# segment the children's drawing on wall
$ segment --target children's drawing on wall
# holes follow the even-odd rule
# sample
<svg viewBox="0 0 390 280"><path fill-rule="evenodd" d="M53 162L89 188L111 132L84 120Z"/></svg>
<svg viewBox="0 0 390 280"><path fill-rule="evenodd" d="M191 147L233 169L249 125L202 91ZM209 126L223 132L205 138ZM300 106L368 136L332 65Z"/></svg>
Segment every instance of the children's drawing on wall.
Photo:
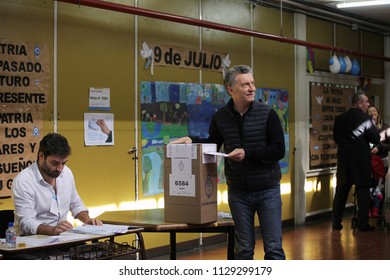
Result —
<svg viewBox="0 0 390 280"><path fill-rule="evenodd" d="M281 167L282 174L288 173L289 151L289 137L288 130L289 132L288 109L288 91L284 89L277 89L261 88L257 88L256 91L256 99L270 106L275 110L278 115L281 122L285 137L286 152L284 157L279 163Z"/></svg>
<svg viewBox="0 0 390 280"><path fill-rule="evenodd" d="M163 172L164 144L168 144L171 139L188 135L202 137L200 138L208 137L208 127L212 116L215 110L225 105L230 98L222 85L206 84L208 85L162 82L141 82L141 115L142 159L142 166L143 196L154 195L163 192ZM219 181L224 183L223 166L223 162L219 166Z"/></svg>
<svg viewBox="0 0 390 280"><path fill-rule="evenodd" d="M163 169L164 145L169 143L171 139L188 135L203 138L207 138L211 119L217 109L226 105L230 98L223 85L214 84L177 83L167 82L141 82L141 121L142 153L142 177L143 195L146 196L158 194L163 192ZM285 131L286 147L286 151L288 146L288 94L286 90L263 89L257 89L257 99L267 103L275 109L281 119ZM223 171L224 163L224 158L218 156L218 183L226 183ZM288 152L286 152L286 158L281 161L282 170L284 173L288 172Z"/></svg>
<svg viewBox="0 0 390 280"><path fill-rule="evenodd" d="M107 145L114 145L114 114L102 113L84 113L84 138L86 146Z"/></svg>

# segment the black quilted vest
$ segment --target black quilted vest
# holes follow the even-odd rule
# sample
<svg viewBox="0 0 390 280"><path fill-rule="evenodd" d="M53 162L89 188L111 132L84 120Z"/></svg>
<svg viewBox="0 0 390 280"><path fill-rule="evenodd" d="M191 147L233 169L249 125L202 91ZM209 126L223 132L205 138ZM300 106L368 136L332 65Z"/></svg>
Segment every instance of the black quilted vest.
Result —
<svg viewBox="0 0 390 280"><path fill-rule="evenodd" d="M252 104L246 114L241 117L242 127L241 131L238 122L239 114L233 108L233 103L231 99L227 105L216 112L215 119L218 129L223 136L225 153L229 153L236 148L244 148L244 150L259 148L265 146L267 142L266 135L266 128L268 116L271 109L268 105L255 101ZM247 159L242 162L236 162L225 158L225 173L227 185L231 187L243 189L250 191L254 191L272 187L280 183L281 175L280 167L278 162L271 164L263 164Z"/></svg>

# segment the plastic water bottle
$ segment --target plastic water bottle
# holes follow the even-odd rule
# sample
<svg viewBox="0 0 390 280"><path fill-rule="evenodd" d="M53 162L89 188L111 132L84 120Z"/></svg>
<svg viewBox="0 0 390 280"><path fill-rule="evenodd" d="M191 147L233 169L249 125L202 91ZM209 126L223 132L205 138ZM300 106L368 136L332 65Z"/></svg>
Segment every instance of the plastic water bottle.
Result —
<svg viewBox="0 0 390 280"><path fill-rule="evenodd" d="M14 228L14 224L13 222L9 222L8 225L8 227L5 234L6 236L6 244L7 248L16 248L16 232Z"/></svg>

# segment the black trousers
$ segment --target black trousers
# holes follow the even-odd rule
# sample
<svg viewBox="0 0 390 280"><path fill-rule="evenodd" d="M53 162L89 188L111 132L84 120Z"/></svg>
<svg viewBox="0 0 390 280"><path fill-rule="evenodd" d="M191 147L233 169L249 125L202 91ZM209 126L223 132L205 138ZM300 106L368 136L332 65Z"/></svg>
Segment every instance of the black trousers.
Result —
<svg viewBox="0 0 390 280"><path fill-rule="evenodd" d="M369 225L369 214L370 200L371 202L370 195L370 189L368 185L355 185L355 193L357 201L358 212L357 213L357 227L363 227ZM336 191L333 202L332 217L333 215L333 224L341 224L343 215L348 197L350 191L352 187L352 184L347 184L343 185L336 185Z"/></svg>

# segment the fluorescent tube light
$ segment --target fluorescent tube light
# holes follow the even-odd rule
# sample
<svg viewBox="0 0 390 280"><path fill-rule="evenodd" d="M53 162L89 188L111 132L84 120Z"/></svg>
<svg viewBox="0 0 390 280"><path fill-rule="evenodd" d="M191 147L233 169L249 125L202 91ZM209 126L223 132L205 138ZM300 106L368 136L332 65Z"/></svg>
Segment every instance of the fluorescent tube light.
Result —
<svg viewBox="0 0 390 280"><path fill-rule="evenodd" d="M338 7L336 8L342 8L361 7L366 6L385 5L389 5L390 3L390 1L388 0L376 0L372 1L368 1L350 2L346 2L335 5Z"/></svg>

